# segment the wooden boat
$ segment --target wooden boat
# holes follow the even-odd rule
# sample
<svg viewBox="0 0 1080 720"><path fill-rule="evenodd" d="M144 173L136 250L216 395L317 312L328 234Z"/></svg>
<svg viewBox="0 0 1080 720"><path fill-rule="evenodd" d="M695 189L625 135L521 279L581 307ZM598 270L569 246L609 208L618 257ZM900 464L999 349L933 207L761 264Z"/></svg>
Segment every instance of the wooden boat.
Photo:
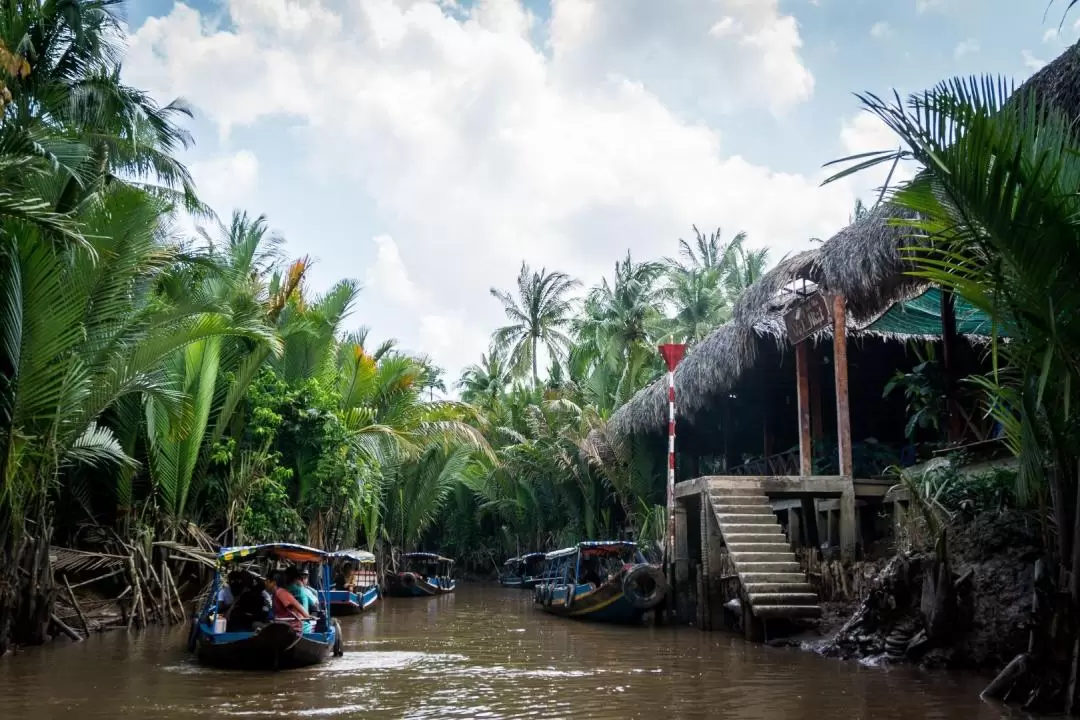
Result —
<svg viewBox="0 0 1080 720"><path fill-rule="evenodd" d="M330 606L335 616L350 615L363 612L373 607L379 599L380 595L375 566L376 558L372 553L362 550L346 550L330 553L331 569L335 578L333 588L328 593Z"/></svg>
<svg viewBox="0 0 1080 720"><path fill-rule="evenodd" d="M324 662L330 655L341 656L341 636L339 624L331 617L329 598L325 590L330 584L328 557L323 551L295 544L279 543L263 545L223 548L219 551L215 575L206 605L194 620L188 644L200 663L221 668L261 670L281 670L308 666ZM244 616L244 623L231 612L228 617L219 611L219 591L223 585L226 570L243 562L250 567L262 566L263 573L272 572L278 563L286 562L298 565L310 564L321 568L320 605L327 611L318 613L314 622L306 621L302 630L295 629L289 622L268 617L254 618L249 614ZM248 572L256 583L260 581L259 573ZM254 593L262 592L253 584L247 591ZM236 598L233 605L239 605L240 598Z"/></svg>
<svg viewBox="0 0 1080 720"><path fill-rule="evenodd" d="M509 559L504 563L503 571L499 577L500 584L506 587L525 589L532 589L544 579L545 553L536 552Z"/></svg>
<svg viewBox="0 0 1080 720"><path fill-rule="evenodd" d="M547 554L550 577L535 587L535 600L542 609L556 615L601 621L631 623L640 621L644 613L658 606L666 596L667 586L663 574L658 566L647 563L635 543L628 541L589 541Z"/></svg>
<svg viewBox="0 0 1080 720"><path fill-rule="evenodd" d="M452 593L456 587L456 582L451 576L453 560L431 553L418 552L402 555L404 563L402 571L386 575L386 595L401 597L427 597L443 594Z"/></svg>

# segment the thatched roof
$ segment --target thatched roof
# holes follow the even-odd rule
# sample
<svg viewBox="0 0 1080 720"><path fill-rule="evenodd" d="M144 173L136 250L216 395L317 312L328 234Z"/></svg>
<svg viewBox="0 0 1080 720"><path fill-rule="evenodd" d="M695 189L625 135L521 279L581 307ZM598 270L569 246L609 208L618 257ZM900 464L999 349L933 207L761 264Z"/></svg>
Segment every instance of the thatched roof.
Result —
<svg viewBox="0 0 1080 720"><path fill-rule="evenodd" d="M923 290L926 285L907 275L900 249L913 243L908 229L892 219L911 216L906 211L884 202L817 247L785 258L742 295L733 309L733 318L691 349L677 369L675 377L680 416L689 420L720 393L730 390L755 362L761 342L788 344L782 314L798 296L783 291L793 283L815 283L823 292L843 294L848 302L849 326L856 335L896 303L909 299ZM1080 121L1080 42L1026 80L1016 93L1033 92ZM664 428L667 419L666 380L661 378L638 393L612 416L608 427L618 439ZM829 328L820 335L831 335Z"/></svg>

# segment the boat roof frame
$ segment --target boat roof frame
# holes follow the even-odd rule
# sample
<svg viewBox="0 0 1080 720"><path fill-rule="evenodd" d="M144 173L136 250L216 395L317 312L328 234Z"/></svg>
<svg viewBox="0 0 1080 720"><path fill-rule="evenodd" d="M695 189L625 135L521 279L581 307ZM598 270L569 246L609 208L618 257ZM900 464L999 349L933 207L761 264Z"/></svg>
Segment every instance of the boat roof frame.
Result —
<svg viewBox="0 0 1080 720"><path fill-rule="evenodd" d="M256 545L223 547L218 551L217 559L218 565L222 565L235 562L253 557L272 557L291 561L295 563L325 563L330 559L330 555L319 549L292 543L269 543Z"/></svg>
<svg viewBox="0 0 1080 720"><path fill-rule="evenodd" d="M363 564L372 564L376 563L376 556L372 553L368 551L359 549L348 549L327 553L331 559L342 559L351 560Z"/></svg>

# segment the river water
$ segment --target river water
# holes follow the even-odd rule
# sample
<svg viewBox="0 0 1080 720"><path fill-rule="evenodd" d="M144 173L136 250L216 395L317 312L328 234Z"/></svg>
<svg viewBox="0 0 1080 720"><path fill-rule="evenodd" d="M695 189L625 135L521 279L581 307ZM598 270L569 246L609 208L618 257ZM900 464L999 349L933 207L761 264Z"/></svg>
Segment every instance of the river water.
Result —
<svg viewBox="0 0 1080 720"><path fill-rule="evenodd" d="M463 584L455 595L426 599L384 599L373 614L342 618L346 655L311 669L266 674L219 671L200 667L183 651L185 629L151 630L130 636L116 630L68 647L47 646L0 659L0 718L85 719L129 717L168 720L201 717L484 718L707 718L777 720L791 718L893 719L1022 717L1019 713L977 700L982 681L958 674L921 672L904 668L878 669L822 658L805 652L754 645L726 633L704 633L691 628L616 627L557 618L532 609L531 592Z"/></svg>

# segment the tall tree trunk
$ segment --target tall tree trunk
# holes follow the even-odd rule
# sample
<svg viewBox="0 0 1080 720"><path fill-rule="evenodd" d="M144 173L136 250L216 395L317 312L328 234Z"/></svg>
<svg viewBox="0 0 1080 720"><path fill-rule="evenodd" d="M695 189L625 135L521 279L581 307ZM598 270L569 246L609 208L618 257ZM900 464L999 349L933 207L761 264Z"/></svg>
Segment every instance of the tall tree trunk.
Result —
<svg viewBox="0 0 1080 720"><path fill-rule="evenodd" d="M535 388L539 385L538 378L537 349L538 351L538 338L534 335L532 339L532 370L534 385Z"/></svg>

